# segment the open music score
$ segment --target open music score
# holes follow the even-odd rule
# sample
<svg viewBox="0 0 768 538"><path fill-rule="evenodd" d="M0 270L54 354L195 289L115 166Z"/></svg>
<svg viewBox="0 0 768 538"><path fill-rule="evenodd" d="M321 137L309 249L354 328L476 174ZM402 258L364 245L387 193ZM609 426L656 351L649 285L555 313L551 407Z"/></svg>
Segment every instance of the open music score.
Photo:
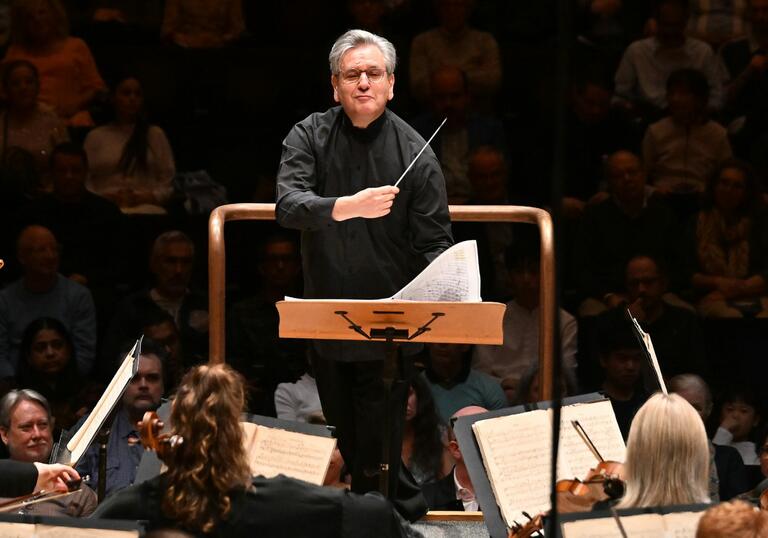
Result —
<svg viewBox="0 0 768 538"><path fill-rule="evenodd" d="M522 512L536 514L550 510L550 486L551 432L552 410L540 410L477 421L472 426L489 480L506 525L511 528L513 522L526 520ZM597 402L574 404L562 407L561 422L561 447L558 460L558 479L584 478L589 469L595 465L595 457L569 423L577 419L589 433L595 444L607 460L624 461L626 449L609 400L602 400Z"/></svg>
<svg viewBox="0 0 768 538"><path fill-rule="evenodd" d="M269 479L280 474L318 485L323 484L336 443L335 439L328 437L322 437L263 426L247 422L240 422L245 434L244 444L253 476L263 476Z"/></svg>

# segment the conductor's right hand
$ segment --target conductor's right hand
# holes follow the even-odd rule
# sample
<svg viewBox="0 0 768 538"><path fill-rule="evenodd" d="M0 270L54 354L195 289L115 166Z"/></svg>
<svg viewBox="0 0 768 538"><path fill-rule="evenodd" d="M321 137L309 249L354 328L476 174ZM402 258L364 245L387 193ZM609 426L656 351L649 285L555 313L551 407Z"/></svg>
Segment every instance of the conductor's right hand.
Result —
<svg viewBox="0 0 768 538"><path fill-rule="evenodd" d="M337 198L332 211L332 218L337 221L342 221L357 217L366 218L378 218L387 215L390 211L395 197L399 192L399 188L392 186L381 186L362 190L353 195L341 197Z"/></svg>

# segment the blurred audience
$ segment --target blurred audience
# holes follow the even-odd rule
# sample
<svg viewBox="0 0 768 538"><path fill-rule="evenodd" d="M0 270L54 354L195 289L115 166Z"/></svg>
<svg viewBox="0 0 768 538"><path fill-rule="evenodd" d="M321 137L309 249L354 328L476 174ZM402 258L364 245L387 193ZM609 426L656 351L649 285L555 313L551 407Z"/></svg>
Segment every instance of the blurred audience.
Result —
<svg viewBox="0 0 768 538"><path fill-rule="evenodd" d="M88 127L93 125L93 120L87 108L106 88L87 44L81 39L69 36L69 25L66 13L59 0L15 0L12 6L11 21L11 44L6 53L4 60L6 64L14 60L26 60L35 65L39 74L39 100L51 106L69 127Z"/></svg>
<svg viewBox="0 0 768 538"><path fill-rule="evenodd" d="M768 317L767 281L768 259L768 221L760 200L757 180L751 166L741 161L731 160L724 163L709 181L703 207L696 216L689 234L689 245L692 251L689 256L691 283L697 293L699 314L704 317L723 318L739 318L747 316Z"/></svg>
<svg viewBox="0 0 768 538"><path fill-rule="evenodd" d="M78 369L81 375L87 375L94 366L97 330L94 304L91 294L87 288L59 274L59 245L50 230L38 225L32 225L23 229L18 238L17 247L17 256L22 269L23 276L0 291L0 378L15 376L23 332L33 320L43 317L53 317L62 322L72 337Z"/></svg>
<svg viewBox="0 0 768 538"><path fill-rule="evenodd" d="M37 176L42 180L39 185L30 186L29 193L37 193L51 189L48 175L51 150L58 144L68 139L68 133L60 118L52 108L38 101L40 86L37 68L28 60L15 60L9 62L4 66L2 74L2 85L5 98L6 108L0 115L0 159L4 164L7 153L16 149L22 149L34 157Z"/></svg>
<svg viewBox="0 0 768 538"><path fill-rule="evenodd" d="M211 2L204 0L166 0L164 17L161 32L164 38L181 47L188 48L213 48L225 46L238 39L245 29L242 10L242 0L219 0L215 2Z"/></svg>
<svg viewBox="0 0 768 538"><path fill-rule="evenodd" d="M446 423L442 421L437 411L430 387L424 378L420 376L415 376L409 388L405 414L402 448L401 453L403 462L418 484L422 485L440 480L448 474L453 464L447 443L446 434Z"/></svg>
<svg viewBox="0 0 768 538"><path fill-rule="evenodd" d="M746 28L744 19L749 0L690 0L689 4L690 8L687 33L690 37L694 37L706 42L716 51L723 44L744 36Z"/></svg>
<svg viewBox="0 0 768 538"><path fill-rule="evenodd" d="M500 409L508 406L506 396L498 380L482 372L471 368L472 346L468 344L428 344L429 357L426 370L423 375L429 383L439 415L446 422L456 410L477 404L490 410Z"/></svg>
<svg viewBox="0 0 768 538"><path fill-rule="evenodd" d="M417 35L412 41L409 71L412 97L421 101L427 100L430 89L430 77L435 70L445 66L459 67L466 74L469 84L469 92L473 99L474 106L482 110L490 110L501 85L502 70L498 43L492 34L474 29L468 23L472 6L471 0L437 0L436 5L440 26Z"/></svg>
<svg viewBox="0 0 768 538"><path fill-rule="evenodd" d="M175 165L172 150L163 130L158 126L150 124L145 116L143 87L137 78L129 75L118 82L112 96L115 118L111 123L94 129L86 137L84 147L88 155L89 167L88 190L115 202L124 213L165 213L163 207L168 201L173 191L172 181L175 174Z"/></svg>
<svg viewBox="0 0 768 538"><path fill-rule="evenodd" d="M718 445L732 446L738 450L745 466L759 466L760 462L754 441L754 437L761 420L761 407L757 396L751 389L743 387L736 387L729 390L723 398L720 413L720 424L713 438L713 442Z"/></svg>

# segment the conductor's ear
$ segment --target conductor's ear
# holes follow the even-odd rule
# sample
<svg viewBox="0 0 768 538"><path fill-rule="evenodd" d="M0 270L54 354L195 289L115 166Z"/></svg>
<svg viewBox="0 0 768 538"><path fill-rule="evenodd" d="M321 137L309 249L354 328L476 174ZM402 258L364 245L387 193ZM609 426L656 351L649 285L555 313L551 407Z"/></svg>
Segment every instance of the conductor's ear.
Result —
<svg viewBox="0 0 768 538"><path fill-rule="evenodd" d="M340 102L338 91L338 79L336 75L332 75L331 79L333 90L333 97L335 102Z"/></svg>

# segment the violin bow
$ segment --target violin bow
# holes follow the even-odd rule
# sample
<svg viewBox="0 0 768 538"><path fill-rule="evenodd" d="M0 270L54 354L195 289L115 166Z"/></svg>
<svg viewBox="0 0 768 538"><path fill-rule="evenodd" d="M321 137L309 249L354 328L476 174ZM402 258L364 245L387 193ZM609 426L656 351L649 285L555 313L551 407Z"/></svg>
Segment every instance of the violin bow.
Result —
<svg viewBox="0 0 768 538"><path fill-rule="evenodd" d="M580 437L599 462L603 462L605 461L595 445L590 438L578 420L571 420L572 425Z"/></svg>
<svg viewBox="0 0 768 538"><path fill-rule="evenodd" d="M82 484L87 483L91 477L86 476L80 480L74 482L70 490L63 492L41 490L28 495L15 498L0 504L0 512L10 512L23 507L35 504L65 497L71 495L80 491Z"/></svg>

